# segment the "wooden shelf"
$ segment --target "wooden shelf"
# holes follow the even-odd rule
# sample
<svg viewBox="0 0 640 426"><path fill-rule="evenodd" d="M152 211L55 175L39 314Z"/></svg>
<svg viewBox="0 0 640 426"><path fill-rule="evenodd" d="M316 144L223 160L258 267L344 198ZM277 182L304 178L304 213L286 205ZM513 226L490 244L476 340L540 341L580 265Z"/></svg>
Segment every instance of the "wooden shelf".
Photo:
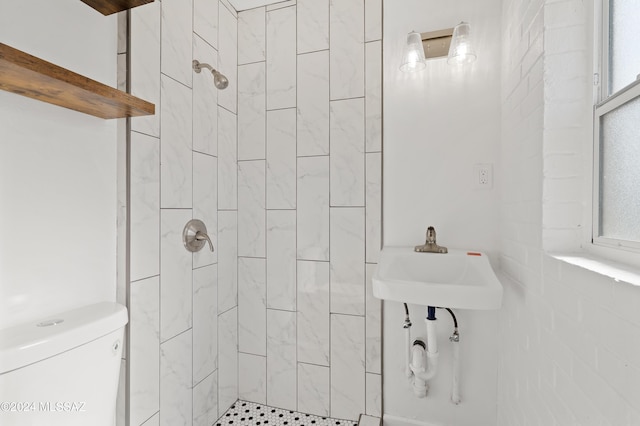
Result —
<svg viewBox="0 0 640 426"><path fill-rule="evenodd" d="M0 43L0 89L95 116L100 118L107 119L151 115L155 114L155 105L126 93L38 58L4 44Z"/></svg>
<svg viewBox="0 0 640 426"><path fill-rule="evenodd" d="M153 2L155 0L80 0L84 3L88 5L98 11L104 15L108 15L130 9L139 6Z"/></svg>

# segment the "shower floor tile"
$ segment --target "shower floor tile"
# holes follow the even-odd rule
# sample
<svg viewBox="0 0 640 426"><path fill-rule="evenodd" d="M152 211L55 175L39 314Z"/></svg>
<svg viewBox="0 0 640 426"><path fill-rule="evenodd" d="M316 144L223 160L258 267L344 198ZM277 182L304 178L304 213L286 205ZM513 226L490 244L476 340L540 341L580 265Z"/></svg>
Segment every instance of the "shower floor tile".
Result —
<svg viewBox="0 0 640 426"><path fill-rule="evenodd" d="M358 422L353 421L319 416L292 411L246 401L238 400L221 416L215 424L217 426L358 426Z"/></svg>

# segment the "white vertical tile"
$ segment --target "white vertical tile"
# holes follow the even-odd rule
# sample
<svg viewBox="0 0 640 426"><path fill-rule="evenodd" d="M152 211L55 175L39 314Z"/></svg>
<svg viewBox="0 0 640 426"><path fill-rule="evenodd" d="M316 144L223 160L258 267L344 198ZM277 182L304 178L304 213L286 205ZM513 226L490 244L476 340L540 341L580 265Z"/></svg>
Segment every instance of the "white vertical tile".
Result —
<svg viewBox="0 0 640 426"><path fill-rule="evenodd" d="M194 386L193 393L193 426L210 426L214 424L218 418L218 388L217 371L214 372L202 380L201 382Z"/></svg>
<svg viewBox="0 0 640 426"><path fill-rule="evenodd" d="M162 93L161 111L162 116L161 125L161 204L163 208L192 208L192 90L172 79L163 75L161 79Z"/></svg>
<svg viewBox="0 0 640 426"><path fill-rule="evenodd" d="M298 82L297 91L298 95L297 118L297 156L325 155L329 155L329 135L330 131L329 106L329 54L328 50L300 55L298 57Z"/></svg>
<svg viewBox="0 0 640 426"><path fill-rule="evenodd" d="M219 312L224 312L237 305L237 212L235 211L219 211L218 214L218 282L218 306Z"/></svg>
<svg viewBox="0 0 640 426"><path fill-rule="evenodd" d="M329 366L330 360L330 298L329 294L330 284L329 262L298 261L297 270L297 321L298 325L297 348L297 361Z"/></svg>
<svg viewBox="0 0 640 426"><path fill-rule="evenodd" d="M365 126L366 144L366 152L380 152L382 149L382 48L381 41L366 43L366 100L365 104L366 112L366 122Z"/></svg>
<svg viewBox="0 0 640 426"><path fill-rule="evenodd" d="M266 404L266 357L242 353L239 353L239 398L262 404Z"/></svg>
<svg viewBox="0 0 640 426"><path fill-rule="evenodd" d="M160 220L160 145L159 140L136 132L131 132L131 141L130 167L131 173L130 219L131 223L130 248L130 280L134 281L159 274L159 260L160 240L158 232Z"/></svg>
<svg viewBox="0 0 640 426"><path fill-rule="evenodd" d="M276 109L292 107L296 107L296 7L289 7L266 13L266 50L267 90L267 109Z"/></svg>
<svg viewBox="0 0 640 426"><path fill-rule="evenodd" d="M161 61L161 67L162 73L190 87L192 83L192 44L193 0L163 0L161 3L162 13L161 36L161 46L162 50Z"/></svg>
<svg viewBox="0 0 640 426"><path fill-rule="evenodd" d="M301 412L323 416L330 416L330 368L328 367L302 363L298 363L298 410Z"/></svg>
<svg viewBox="0 0 640 426"><path fill-rule="evenodd" d="M331 298L331 312L355 315L365 315L365 264L364 260L365 250L365 224L365 215L364 208L331 208Z"/></svg>
<svg viewBox="0 0 640 426"><path fill-rule="evenodd" d="M330 106L331 128L330 132L331 192L331 206L364 206L365 198L365 172L364 99L359 98L340 101L331 101Z"/></svg>
<svg viewBox="0 0 640 426"><path fill-rule="evenodd" d="M267 308L278 309L292 311L296 311L296 212L292 210L286 211L279 210L277 211L267 211Z"/></svg>
<svg viewBox="0 0 640 426"><path fill-rule="evenodd" d="M292 312L268 309L267 314L267 368L266 373L267 405L293 410L297 410L296 335L296 313Z"/></svg>
<svg viewBox="0 0 640 426"><path fill-rule="evenodd" d="M237 31L238 27L237 18L226 7L220 6L219 9L219 47L218 45L219 59L218 64L220 72L228 78L229 84L227 88L219 92L218 103L229 111L236 113L237 111L237 46Z"/></svg>
<svg viewBox="0 0 640 426"><path fill-rule="evenodd" d="M331 0L330 11L330 54L331 100L359 97L364 96L364 0Z"/></svg>
<svg viewBox="0 0 640 426"><path fill-rule="evenodd" d="M218 116L217 109L218 89L215 88L214 81L209 72L202 72L199 74L194 74L193 79L193 150L204 153L217 156L217 126ZM193 35L193 57L201 62L210 64L212 67L217 68L217 51L212 48L207 42L197 35Z"/></svg>
<svg viewBox="0 0 640 426"><path fill-rule="evenodd" d="M368 153L366 156L366 261L370 263L378 263L381 246L381 212L382 208L381 201L382 179L381 180L382 166L382 153Z"/></svg>
<svg viewBox="0 0 640 426"><path fill-rule="evenodd" d="M142 426L159 426L160 424L160 413L158 412L152 417L143 424Z"/></svg>
<svg viewBox="0 0 640 426"><path fill-rule="evenodd" d="M192 411L192 334L189 330L161 344L160 373L161 380L160 397L160 426L187 425L191 424L193 418Z"/></svg>
<svg viewBox="0 0 640 426"><path fill-rule="evenodd" d="M366 372L382 374L381 359L382 348L381 327L381 301L373 296L372 279L376 265L366 264Z"/></svg>
<svg viewBox="0 0 640 426"><path fill-rule="evenodd" d="M190 328L192 323L192 255L183 247L182 234L185 224L192 218L191 210L163 209L161 213L161 340L165 341Z"/></svg>
<svg viewBox="0 0 640 426"><path fill-rule="evenodd" d="M117 14L117 53L122 54L127 52L127 14Z"/></svg>
<svg viewBox="0 0 640 426"><path fill-rule="evenodd" d="M193 168L194 178L193 194L194 198L193 205L193 217L202 221L207 228L207 233L215 247L213 253L207 244L198 252L193 253L193 266L196 268L217 262L218 249L217 247L217 191L218 187L217 182L218 177L217 168L218 159L215 157L195 152L193 154Z"/></svg>
<svg viewBox="0 0 640 426"><path fill-rule="evenodd" d="M265 60L266 40L266 19L264 6L244 11L238 13L238 64L244 64L263 61Z"/></svg>
<svg viewBox="0 0 640 426"><path fill-rule="evenodd" d="M382 40L382 0L365 0L365 41Z"/></svg>
<svg viewBox="0 0 640 426"><path fill-rule="evenodd" d="M154 104L156 114L148 116L131 118L131 129L153 136L160 137L160 43L161 2L154 2L142 8L135 8L131 10L130 47L131 52L130 59L130 80L131 94Z"/></svg>
<svg viewBox="0 0 640 426"><path fill-rule="evenodd" d="M219 412L221 413L227 410L238 398L238 309L234 308L219 315L218 321L219 357L218 380L219 385L218 402Z"/></svg>
<svg viewBox="0 0 640 426"><path fill-rule="evenodd" d="M126 392L126 386L127 382L126 378L127 366L127 362L125 359L121 359L120 365L118 387L116 403L116 413L115 426L126 426L126 401L127 397Z"/></svg>
<svg viewBox="0 0 640 426"><path fill-rule="evenodd" d="M229 12L233 17L237 18L238 16L238 14L236 10L229 0L220 0L220 7L226 7Z"/></svg>
<svg viewBox="0 0 640 426"><path fill-rule="evenodd" d="M298 158L297 163L297 245L298 259L329 261L329 156L321 157L310 157Z"/></svg>
<svg viewBox="0 0 640 426"><path fill-rule="evenodd" d="M218 182L218 208L222 210L237 210L237 122L236 115L219 106L218 111L218 157L219 161L218 165L219 169Z"/></svg>
<svg viewBox="0 0 640 426"><path fill-rule="evenodd" d="M217 292L217 265L211 265L193 270L193 381L194 385L210 375L217 368L218 354L218 340L217 331L218 327Z"/></svg>
<svg viewBox="0 0 640 426"><path fill-rule="evenodd" d="M239 351L265 356L266 351L266 259L246 258L240 257L238 261L238 310L239 332Z"/></svg>
<svg viewBox="0 0 640 426"><path fill-rule="evenodd" d="M261 257L266 257L266 240L265 181L265 160L243 161L238 163L238 256Z"/></svg>
<svg viewBox="0 0 640 426"><path fill-rule="evenodd" d="M117 86L116 84L117 89L122 91L126 91L127 77L127 57L126 53L122 53L117 55Z"/></svg>
<svg viewBox="0 0 640 426"><path fill-rule="evenodd" d="M238 160L244 160L265 159L266 121L265 100L265 62L238 66Z"/></svg>
<svg viewBox="0 0 640 426"><path fill-rule="evenodd" d="M278 1L274 3L270 4L266 6L266 10L267 12L291 6L295 6L296 4L296 0L285 0L283 1Z"/></svg>
<svg viewBox="0 0 640 426"><path fill-rule="evenodd" d="M295 209L296 205L296 109L292 108L267 112L267 165L266 175L267 183L267 209Z"/></svg>
<svg viewBox="0 0 640 426"><path fill-rule="evenodd" d="M364 318L356 316L331 314L331 416L336 418L357 420L359 415L365 411L365 343L364 339L365 327Z"/></svg>
<svg viewBox="0 0 640 426"><path fill-rule="evenodd" d="M329 49L329 0L298 0L297 5L297 25L300 30L297 33L297 46L298 53L303 53Z"/></svg>
<svg viewBox="0 0 640 426"><path fill-rule="evenodd" d="M209 44L215 48L218 48L218 8L219 4L218 0L193 0L194 15L193 18L193 30Z"/></svg>
<svg viewBox="0 0 640 426"><path fill-rule="evenodd" d="M160 356L160 299L159 276L130 283L130 314L129 331L130 335L129 382L130 425L139 425L159 410L160 376L159 378Z"/></svg>
<svg viewBox="0 0 640 426"><path fill-rule="evenodd" d="M366 414L371 416L382 417L382 379L381 375L377 374L366 373Z"/></svg>

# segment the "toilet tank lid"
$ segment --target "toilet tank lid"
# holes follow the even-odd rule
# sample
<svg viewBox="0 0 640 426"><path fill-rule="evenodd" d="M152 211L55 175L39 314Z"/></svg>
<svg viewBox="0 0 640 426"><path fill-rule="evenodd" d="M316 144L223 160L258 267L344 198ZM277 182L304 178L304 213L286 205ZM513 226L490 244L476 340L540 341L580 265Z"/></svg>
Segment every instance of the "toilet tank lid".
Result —
<svg viewBox="0 0 640 426"><path fill-rule="evenodd" d="M122 305L112 302L103 302L48 316L31 322L0 330L0 375L8 372L45 359L90 342L125 326L128 320L127 309Z"/></svg>

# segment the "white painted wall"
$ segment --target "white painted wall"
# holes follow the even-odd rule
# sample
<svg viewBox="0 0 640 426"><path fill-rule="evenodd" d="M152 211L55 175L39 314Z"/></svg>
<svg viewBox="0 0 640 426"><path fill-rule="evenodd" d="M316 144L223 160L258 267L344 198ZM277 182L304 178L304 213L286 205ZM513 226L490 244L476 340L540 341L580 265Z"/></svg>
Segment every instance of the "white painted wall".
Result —
<svg viewBox="0 0 640 426"><path fill-rule="evenodd" d="M115 300L116 256L116 121L107 121L0 90L0 327L5 327L77 306L104 300ZM25 0L18 2L4 2L0 8L0 40L6 44L114 87L116 81L116 17L105 17L78 0Z"/></svg>
<svg viewBox="0 0 640 426"><path fill-rule="evenodd" d="M424 242L425 229L430 225L435 226L439 243L448 247L478 250L488 253L494 266L498 265L499 234L500 140L500 0L446 2L439 0L409 0L404 2L386 1L384 11L384 117L383 214L384 244L413 246ZM496 423L496 396L498 311L457 311L461 336L461 391L463 403L456 407L450 403L451 369L449 336L453 329L447 313L439 313L440 368L427 399L416 399L404 376L403 355L402 305L397 303L384 303L384 411L386 416L398 416L432 424L473 425L491 425ZM468 69L452 68L442 59L430 61L424 71L414 74L406 74L399 71L402 46L409 31L426 32L452 27L463 20L471 23L478 60ZM475 190L473 186L473 166L477 163L493 163L494 185L492 190ZM414 337L424 336L424 307L411 305Z"/></svg>
<svg viewBox="0 0 640 426"><path fill-rule="evenodd" d="M506 426L537 424L582 425L640 425L640 289L637 285L639 263L637 258L627 270L635 270L637 275L617 272L599 262L589 261L596 269L609 271L610 277L552 257L546 250L578 250L589 206L583 194L590 193L589 163L591 156L591 73L593 1L516 0L503 3L502 151L503 173L501 220L501 263L504 274L505 299L500 322L500 350L498 398L498 424ZM572 257L585 256L579 252Z"/></svg>

